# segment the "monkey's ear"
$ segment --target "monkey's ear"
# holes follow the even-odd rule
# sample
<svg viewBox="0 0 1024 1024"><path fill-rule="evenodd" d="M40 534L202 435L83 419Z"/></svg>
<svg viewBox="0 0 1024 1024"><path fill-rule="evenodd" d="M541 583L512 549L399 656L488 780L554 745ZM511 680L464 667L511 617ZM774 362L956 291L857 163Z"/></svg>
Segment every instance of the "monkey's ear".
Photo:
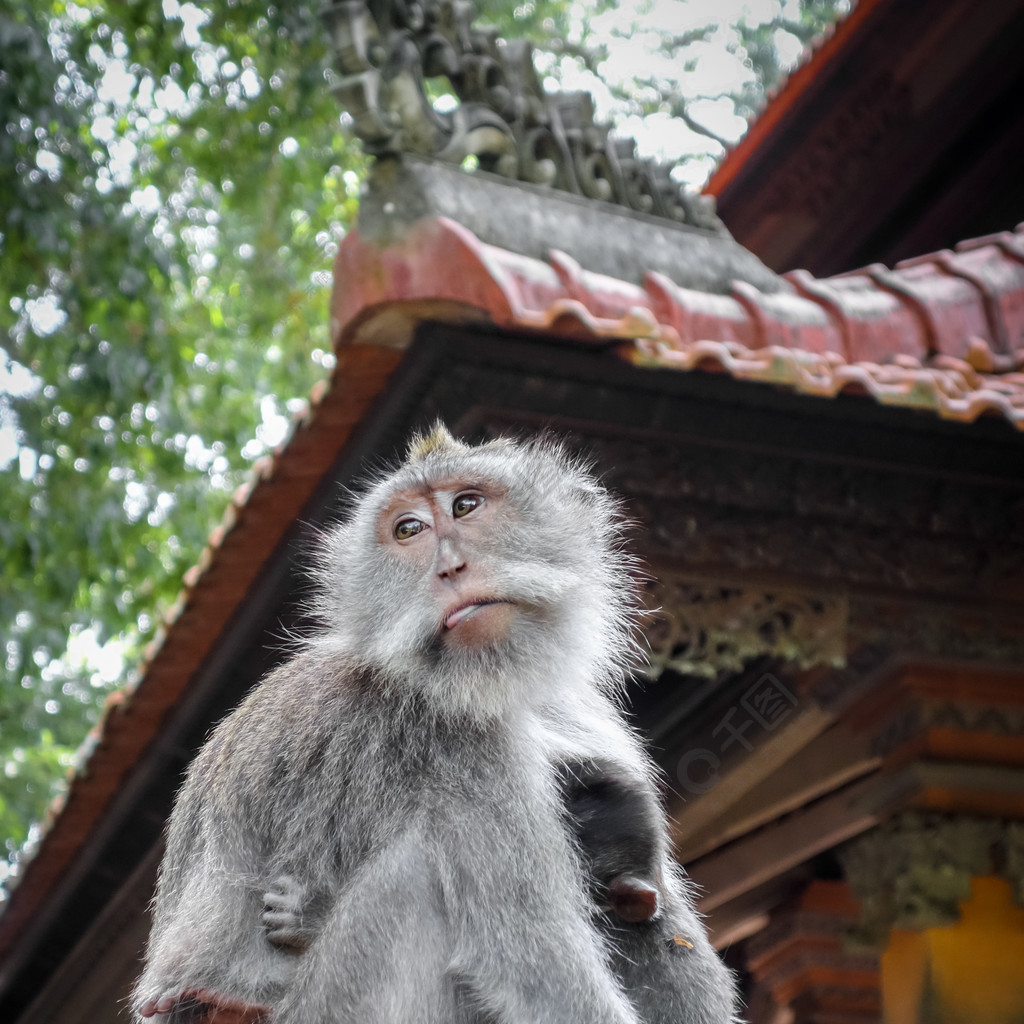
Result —
<svg viewBox="0 0 1024 1024"><path fill-rule="evenodd" d="M412 462L419 461L434 453L452 453L466 450L467 446L456 440L441 421L436 421L428 434L416 434L411 438L407 452L407 461Z"/></svg>

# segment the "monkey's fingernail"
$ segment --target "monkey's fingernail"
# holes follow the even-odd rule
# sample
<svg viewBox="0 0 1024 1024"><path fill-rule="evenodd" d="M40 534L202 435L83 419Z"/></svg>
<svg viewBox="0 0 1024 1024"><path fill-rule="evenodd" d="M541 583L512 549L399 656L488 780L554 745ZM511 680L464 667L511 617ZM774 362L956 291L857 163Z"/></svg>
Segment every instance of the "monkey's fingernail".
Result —
<svg viewBox="0 0 1024 1024"><path fill-rule="evenodd" d="M635 877L622 875L615 878L608 885L609 902L612 908L624 921L638 923L651 920L658 915L660 902L658 891L648 883Z"/></svg>
<svg viewBox="0 0 1024 1024"><path fill-rule="evenodd" d="M693 949L694 945L682 936L680 935L673 936L673 941L677 946L681 946L689 949Z"/></svg>

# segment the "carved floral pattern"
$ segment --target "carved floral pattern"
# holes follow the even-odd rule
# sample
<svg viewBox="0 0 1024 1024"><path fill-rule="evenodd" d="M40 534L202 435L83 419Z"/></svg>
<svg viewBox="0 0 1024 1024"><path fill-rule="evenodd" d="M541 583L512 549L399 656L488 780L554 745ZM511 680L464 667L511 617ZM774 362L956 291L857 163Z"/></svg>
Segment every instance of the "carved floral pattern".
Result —
<svg viewBox="0 0 1024 1024"><path fill-rule="evenodd" d="M474 25L475 7L467 0L337 0L322 11L341 77L333 90L353 119L354 133L373 156L408 153L458 164L474 156L482 169L507 177L562 190L723 234L712 198L689 192L671 177L670 166L638 158L632 139L613 137L608 127L595 123L592 99L587 92L545 94L534 70L531 45L524 40L504 41L493 30ZM434 108L425 83L434 78L446 78L460 103L450 112Z"/></svg>
<svg viewBox="0 0 1024 1024"><path fill-rule="evenodd" d="M656 677L667 667L684 674L713 676L723 671L740 672L750 660L768 655L780 657L801 668L818 665L839 666L844 663L846 651L847 602L844 596L757 589L696 582L659 569L659 582L652 588L651 603L657 608L645 632L650 648L648 672Z"/></svg>

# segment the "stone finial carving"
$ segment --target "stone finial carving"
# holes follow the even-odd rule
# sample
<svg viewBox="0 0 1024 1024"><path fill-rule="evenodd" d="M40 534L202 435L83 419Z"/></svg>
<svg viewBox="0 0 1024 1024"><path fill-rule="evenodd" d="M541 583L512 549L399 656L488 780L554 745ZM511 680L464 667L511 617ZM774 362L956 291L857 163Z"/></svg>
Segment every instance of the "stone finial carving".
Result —
<svg viewBox="0 0 1024 1024"><path fill-rule="evenodd" d="M997 819L908 811L845 844L838 852L851 888L862 905L862 922L852 938L870 945L884 946L892 928L920 929L950 924L959 919L959 903L971 897L971 878L997 872L1009 878L1020 897L1022 862L1020 851L1022 834L1020 826Z"/></svg>
<svg viewBox="0 0 1024 1024"><path fill-rule="evenodd" d="M408 153L459 165L474 156L482 169L509 178L548 186L724 235L712 198L688 192L670 176L670 166L638 158L633 140L612 136L608 127L595 123L592 99L585 91L546 95L536 75L529 42L500 40L494 30L474 25L475 7L466 0L336 0L321 12L334 48L340 80L333 90L354 121L354 132L373 156ZM460 105L450 112L435 109L426 90L428 79L446 78Z"/></svg>

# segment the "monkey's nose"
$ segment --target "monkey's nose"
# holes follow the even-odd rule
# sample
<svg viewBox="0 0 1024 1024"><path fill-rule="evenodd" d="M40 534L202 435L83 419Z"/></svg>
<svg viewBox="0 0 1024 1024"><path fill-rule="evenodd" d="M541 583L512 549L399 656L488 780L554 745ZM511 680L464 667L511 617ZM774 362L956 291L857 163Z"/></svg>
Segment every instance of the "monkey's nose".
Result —
<svg viewBox="0 0 1024 1024"><path fill-rule="evenodd" d="M453 578L465 570L466 566L465 561L456 555L455 557L439 562L437 573L439 577L446 579Z"/></svg>
<svg viewBox="0 0 1024 1024"><path fill-rule="evenodd" d="M453 578L466 569L466 562L460 551L450 538L444 536L439 543L436 556L436 570L439 577L443 579L449 579Z"/></svg>

